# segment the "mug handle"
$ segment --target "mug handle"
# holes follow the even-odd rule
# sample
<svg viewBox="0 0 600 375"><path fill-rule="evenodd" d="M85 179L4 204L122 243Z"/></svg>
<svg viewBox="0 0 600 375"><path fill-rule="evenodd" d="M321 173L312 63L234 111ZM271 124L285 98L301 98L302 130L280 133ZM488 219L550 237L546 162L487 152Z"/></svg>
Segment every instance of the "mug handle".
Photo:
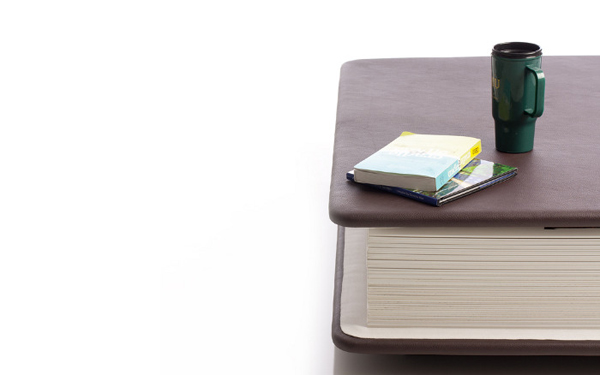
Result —
<svg viewBox="0 0 600 375"><path fill-rule="evenodd" d="M526 68L533 73L536 81L534 108L532 109L525 109L526 113L533 117L539 117L543 114L544 108L545 84L545 77L543 71L539 68L531 65L527 65Z"/></svg>

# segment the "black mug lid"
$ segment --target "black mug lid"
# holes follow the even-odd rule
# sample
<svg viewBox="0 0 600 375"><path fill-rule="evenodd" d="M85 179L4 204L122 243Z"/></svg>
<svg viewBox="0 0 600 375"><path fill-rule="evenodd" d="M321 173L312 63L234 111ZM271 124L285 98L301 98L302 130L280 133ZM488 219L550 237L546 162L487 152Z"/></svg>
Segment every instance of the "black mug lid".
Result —
<svg viewBox="0 0 600 375"><path fill-rule="evenodd" d="M537 45L532 43L520 42L509 42L507 43L503 43L497 44L493 47L492 54L493 56L497 56L516 59L531 58L537 57L542 55L541 47Z"/></svg>

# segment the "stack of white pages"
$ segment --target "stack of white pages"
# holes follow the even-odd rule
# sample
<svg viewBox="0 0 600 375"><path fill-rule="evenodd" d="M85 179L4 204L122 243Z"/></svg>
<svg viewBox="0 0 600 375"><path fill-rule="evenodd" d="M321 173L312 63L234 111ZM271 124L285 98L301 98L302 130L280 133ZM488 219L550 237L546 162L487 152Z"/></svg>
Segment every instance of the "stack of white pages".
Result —
<svg viewBox="0 0 600 375"><path fill-rule="evenodd" d="M367 241L367 327L427 328L572 329L600 329L600 228L370 228Z"/></svg>

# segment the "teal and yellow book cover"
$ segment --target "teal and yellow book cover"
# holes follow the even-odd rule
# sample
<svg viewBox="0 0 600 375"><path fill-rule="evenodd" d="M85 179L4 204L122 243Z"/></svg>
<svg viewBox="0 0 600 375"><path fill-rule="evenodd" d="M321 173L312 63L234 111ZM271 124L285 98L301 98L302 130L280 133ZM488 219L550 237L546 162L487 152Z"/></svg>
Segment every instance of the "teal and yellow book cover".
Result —
<svg viewBox="0 0 600 375"><path fill-rule="evenodd" d="M418 134L403 132L401 136L359 163L354 166L355 178L356 182L385 185L412 189L437 190L445 184L470 161L481 152L481 141L476 138L463 136Z"/></svg>

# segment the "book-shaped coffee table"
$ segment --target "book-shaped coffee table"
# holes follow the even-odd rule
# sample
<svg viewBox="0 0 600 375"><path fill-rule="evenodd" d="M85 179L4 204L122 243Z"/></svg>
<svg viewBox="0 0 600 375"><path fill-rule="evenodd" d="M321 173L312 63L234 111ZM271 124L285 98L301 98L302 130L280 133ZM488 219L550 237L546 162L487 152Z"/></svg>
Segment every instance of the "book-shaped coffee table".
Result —
<svg viewBox="0 0 600 375"><path fill-rule="evenodd" d="M537 122L534 151L523 154L498 153L494 147L494 127L491 111L490 57L358 60L344 64L341 71L330 197L330 218L339 226L333 325L333 338L336 345L346 351L368 353L496 355L600 355L600 325L596 327L593 322L600 317L600 309L583 309L581 319L589 323L579 326L570 320L563 326L526 325L527 318L517 324L493 328L395 327L370 326L367 322L366 252L365 241L369 228L391 227L428 228L495 228L517 227L538 230L545 228L600 228L600 201L596 198L600 179L600 109L596 99L600 94L600 77L596 72L600 64L600 57L544 56L543 69L546 75L546 94L545 113ZM511 180L440 207L434 207L347 181L346 174L355 165L405 131L426 134L443 134L472 136L483 140L480 158L516 167L520 172ZM592 276L588 284L582 284L582 302L600 305L600 286ZM596 254L600 259L600 241L585 244L585 263L593 270ZM554 284L537 285L547 291ZM549 261L547 255L539 258L539 262ZM552 306L552 296L545 303Z"/></svg>

